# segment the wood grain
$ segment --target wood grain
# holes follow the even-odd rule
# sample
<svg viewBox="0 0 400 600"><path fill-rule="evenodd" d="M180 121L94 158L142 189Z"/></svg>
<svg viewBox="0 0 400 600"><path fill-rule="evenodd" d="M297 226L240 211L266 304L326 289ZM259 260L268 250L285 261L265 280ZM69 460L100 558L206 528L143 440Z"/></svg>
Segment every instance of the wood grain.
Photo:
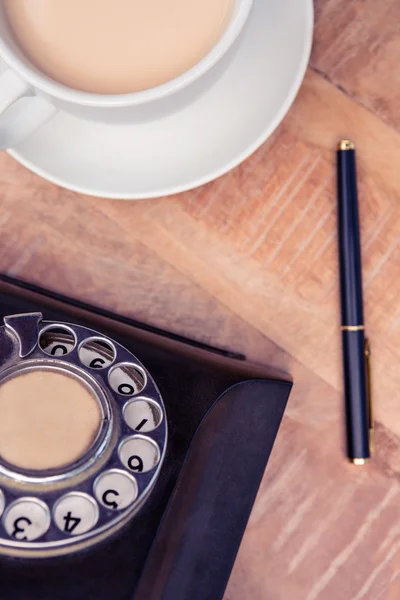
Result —
<svg viewBox="0 0 400 600"><path fill-rule="evenodd" d="M317 0L315 44L309 72L299 95L287 118L268 142L242 166L217 181L195 191L166 199L129 203L88 198L60 189L28 172L6 154L1 155L0 195L1 271L178 332L247 353L251 359L275 366L292 375L296 385L225 597L229 600L397 600L400 596L400 243L400 140L399 119L400 5L397 0ZM341 136L353 137L358 148L367 327L372 341L377 450L374 460L364 470L353 467L344 460L342 379L339 322L335 183L335 147Z"/></svg>

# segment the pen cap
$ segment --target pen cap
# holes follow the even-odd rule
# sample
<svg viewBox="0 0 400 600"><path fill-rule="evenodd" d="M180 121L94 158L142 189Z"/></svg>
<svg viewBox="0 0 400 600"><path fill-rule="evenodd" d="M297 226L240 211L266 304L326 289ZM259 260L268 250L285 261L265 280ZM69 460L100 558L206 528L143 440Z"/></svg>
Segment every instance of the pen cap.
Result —
<svg viewBox="0 0 400 600"><path fill-rule="evenodd" d="M355 149L350 146L347 150L338 149L338 209L339 243L342 325L363 325L362 267L361 256L357 185Z"/></svg>

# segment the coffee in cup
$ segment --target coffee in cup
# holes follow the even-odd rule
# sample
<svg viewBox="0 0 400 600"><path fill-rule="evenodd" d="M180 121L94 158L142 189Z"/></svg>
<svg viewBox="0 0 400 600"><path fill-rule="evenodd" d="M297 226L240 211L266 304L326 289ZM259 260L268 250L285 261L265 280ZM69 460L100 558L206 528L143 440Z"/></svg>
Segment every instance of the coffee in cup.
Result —
<svg viewBox="0 0 400 600"><path fill-rule="evenodd" d="M235 0L4 0L6 17L17 43L28 58L42 73L72 89L99 94L125 94L151 89L174 79L189 70L208 54L221 37L229 23L235 4Z"/></svg>
<svg viewBox="0 0 400 600"><path fill-rule="evenodd" d="M220 77L233 54L233 49L249 18L255 0L0 0L0 149L16 147L61 110L78 118L119 125L155 120L180 110L194 101Z"/></svg>

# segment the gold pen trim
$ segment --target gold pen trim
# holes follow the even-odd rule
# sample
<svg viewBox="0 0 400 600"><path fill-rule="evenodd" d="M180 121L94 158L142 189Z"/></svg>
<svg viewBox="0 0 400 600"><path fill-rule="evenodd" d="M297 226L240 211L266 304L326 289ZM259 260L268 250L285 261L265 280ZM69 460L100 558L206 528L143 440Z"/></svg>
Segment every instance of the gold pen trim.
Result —
<svg viewBox="0 0 400 600"><path fill-rule="evenodd" d="M364 325L355 325L353 326L343 326L341 327L341 331L351 331L355 332L358 331L362 331L366 328L365 327Z"/></svg>
<svg viewBox="0 0 400 600"><path fill-rule="evenodd" d="M356 458L354 459L350 459L350 462L356 466L361 466L366 464L369 460L369 459L360 458Z"/></svg>
<svg viewBox="0 0 400 600"><path fill-rule="evenodd" d="M345 139L346 140L341 140L338 145L338 149L341 151L351 150L355 150L355 145L351 140Z"/></svg>

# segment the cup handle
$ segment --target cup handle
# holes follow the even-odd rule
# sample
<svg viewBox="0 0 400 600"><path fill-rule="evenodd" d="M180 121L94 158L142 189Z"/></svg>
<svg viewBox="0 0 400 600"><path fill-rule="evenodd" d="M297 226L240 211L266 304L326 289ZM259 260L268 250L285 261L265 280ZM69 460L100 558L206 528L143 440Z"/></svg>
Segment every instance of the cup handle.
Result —
<svg viewBox="0 0 400 600"><path fill-rule="evenodd" d="M12 70L7 70L0 77L0 151L17 145L34 132L57 112L56 108L41 97L36 96L33 89L21 79Z"/></svg>

